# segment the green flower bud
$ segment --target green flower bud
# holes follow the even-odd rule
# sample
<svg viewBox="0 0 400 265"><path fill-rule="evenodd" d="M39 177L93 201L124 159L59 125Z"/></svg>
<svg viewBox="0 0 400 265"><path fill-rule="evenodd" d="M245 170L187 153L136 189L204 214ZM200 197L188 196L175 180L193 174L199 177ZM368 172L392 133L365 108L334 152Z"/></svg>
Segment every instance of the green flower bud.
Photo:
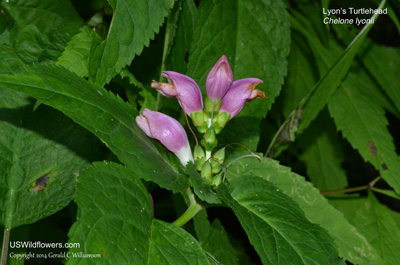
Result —
<svg viewBox="0 0 400 265"><path fill-rule="evenodd" d="M214 130L213 127L210 127L206 132L204 135L203 139L201 140L201 144L205 147L206 151L211 151L217 146L218 142L216 138L216 135Z"/></svg>
<svg viewBox="0 0 400 265"><path fill-rule="evenodd" d="M222 148L215 153L211 159L212 172L215 174L220 172L223 168L223 164L225 157L225 148Z"/></svg>
<svg viewBox="0 0 400 265"><path fill-rule="evenodd" d="M220 133L230 119L231 116L232 115L226 112L222 111L223 112L219 112L217 116L214 119L213 124L214 122L215 131L217 134Z"/></svg>
<svg viewBox="0 0 400 265"><path fill-rule="evenodd" d="M212 180L212 171L211 164L207 161L206 161L203 166L201 170L201 177L207 180Z"/></svg>
<svg viewBox="0 0 400 265"><path fill-rule="evenodd" d="M217 187L222 183L223 173L222 171L221 173L215 176L212 181L212 185Z"/></svg>
<svg viewBox="0 0 400 265"><path fill-rule="evenodd" d="M205 110L209 113L211 114L213 110L213 105L214 107L214 113L218 113L219 110L221 106L222 101L220 100L215 103L215 106L213 101L207 97L206 96L205 103Z"/></svg>
<svg viewBox="0 0 400 265"><path fill-rule="evenodd" d="M205 116L203 111L197 111L190 113L190 116L193 122L193 123L196 127L203 126L207 126L206 119L205 121Z"/></svg>
<svg viewBox="0 0 400 265"><path fill-rule="evenodd" d="M194 149L194 154L195 167L197 171L201 171L202 168L205 161L205 153L202 147L198 145L196 145Z"/></svg>

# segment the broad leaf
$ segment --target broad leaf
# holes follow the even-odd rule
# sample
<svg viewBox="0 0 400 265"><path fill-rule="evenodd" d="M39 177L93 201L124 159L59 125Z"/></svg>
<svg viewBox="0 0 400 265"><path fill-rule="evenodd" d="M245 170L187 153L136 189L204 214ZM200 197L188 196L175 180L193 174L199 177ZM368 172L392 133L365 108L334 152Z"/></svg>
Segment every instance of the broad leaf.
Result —
<svg viewBox="0 0 400 265"><path fill-rule="evenodd" d="M62 50L71 37L78 33L80 27L82 26L83 22L72 6L70 1L64 0L14 0L12 1L3 1L2 5L9 13L14 22L16 27L30 26L34 26L42 33L48 36L51 43L51 50L55 50L59 51Z"/></svg>
<svg viewBox="0 0 400 265"><path fill-rule="evenodd" d="M387 264L398 264L400 261L400 255L398 243L400 239L400 234L399 229L392 215L392 211L385 206L379 203L379 202L375 197L372 192L370 192L368 198L359 198L335 199L330 202L336 207L344 212L347 219L366 237L369 242L385 260Z"/></svg>
<svg viewBox="0 0 400 265"><path fill-rule="evenodd" d="M181 166L175 156L166 152L164 147L147 137L137 126L135 120L137 113L132 107L110 92L83 79L61 67L46 65L38 65L34 67L27 67L26 72L16 75L0 75L0 87L7 87L24 92L55 108L60 110L75 121L92 132L104 142L118 157L125 164L136 171L144 179L154 181L161 186L172 190L176 192L184 190L187 184L187 178L178 170Z"/></svg>
<svg viewBox="0 0 400 265"><path fill-rule="evenodd" d="M337 91L330 101L328 106L332 117L334 118L337 128L343 132L343 136L348 139L352 146L359 151L364 160L369 162L379 171L381 175L394 189L400 195L400 160L395 151L393 140L386 126L388 123L383 109L373 101L364 96L361 92L364 88L357 77L350 74L343 84L341 89Z"/></svg>
<svg viewBox="0 0 400 265"><path fill-rule="evenodd" d="M110 81L112 77L119 73L125 66L130 64L135 55L140 54L145 46L148 46L155 33L158 33L160 27L172 6L174 2L173 0L160 1L156 0L143 1L141 0L110 0L109 2L114 11L111 25L106 40L102 42L99 46L95 47L91 53L89 65L89 79L101 86Z"/></svg>
<svg viewBox="0 0 400 265"><path fill-rule="evenodd" d="M99 36L92 30L86 27L85 26L79 34L75 35L67 45L62 55L58 60L58 63L67 69L75 73L79 76L84 77L88 77L88 69L89 59L91 47L99 44L100 42Z"/></svg>
<svg viewBox="0 0 400 265"><path fill-rule="evenodd" d="M302 119L300 125L300 129L302 130L308 127L311 122L315 119L317 115L323 108L339 86L346 75L359 48L373 24L372 23L364 26L364 27L356 37L336 61L329 69L328 71L321 79L306 99L303 105ZM330 66L330 59L331 54L329 52L325 53L321 50L320 54L326 65ZM293 21L294 27L304 32L305 30L302 24L298 21L294 19ZM383 0L378 8L382 8L386 1ZM379 14L375 14L372 19L376 20L378 18Z"/></svg>
<svg viewBox="0 0 400 265"><path fill-rule="evenodd" d="M223 186L219 189L219 193L224 202L228 204L234 211L246 232L252 244L265 264L345 264L338 257L338 253L332 239L325 230L319 226L308 221L299 207L290 197L286 195L270 182L258 177L245 174L230 182L229 191Z"/></svg>
<svg viewBox="0 0 400 265"><path fill-rule="evenodd" d="M372 246L368 243L363 235L342 216L344 215L332 207L328 202L311 183L307 182L303 177L291 172L289 168L279 165L277 161L264 157L261 164L253 158L245 158L229 166L227 177L230 181L241 177L247 175L257 176L273 183L278 189L298 203L300 207L304 212L307 219L314 223L318 224L329 232L338 246L340 256L356 264L384 264Z"/></svg>
<svg viewBox="0 0 400 265"><path fill-rule="evenodd" d="M35 222L58 211L67 205L74 198L76 178L79 174L81 169L88 165L87 159L96 159L98 155L94 155L97 151L95 138L88 132L73 122L61 113L43 105L33 113L33 101L24 94L2 87L0 101L0 211L1 215L0 222L4 227L11 229L18 226Z"/></svg>
<svg viewBox="0 0 400 265"><path fill-rule="evenodd" d="M372 45L372 46L363 57L363 62L370 72L378 82L382 88L388 94L395 105L398 111L400 111L400 81L399 77L400 73L400 50L397 48ZM379 56L375 55L379 54Z"/></svg>
<svg viewBox="0 0 400 265"><path fill-rule="evenodd" d="M154 219L152 206L149 194L135 172L117 164L101 163L95 163L92 167L87 169L78 179L76 202L79 207L78 220L70 230L70 242L80 242L80 249L70 249L69 258L68 264L190 264L209 264L200 244L188 233L180 227ZM73 257L81 253L98 255L99 258L83 259Z"/></svg>

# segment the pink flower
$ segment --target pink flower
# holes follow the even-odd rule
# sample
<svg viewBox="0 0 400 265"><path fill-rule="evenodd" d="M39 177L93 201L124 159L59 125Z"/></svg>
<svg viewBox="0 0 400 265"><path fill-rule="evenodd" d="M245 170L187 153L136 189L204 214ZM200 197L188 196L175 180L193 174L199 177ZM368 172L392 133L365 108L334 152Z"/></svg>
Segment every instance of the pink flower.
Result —
<svg viewBox="0 0 400 265"><path fill-rule="evenodd" d="M211 99L215 103L222 99L225 95L230 87L233 80L233 74L230 66L226 56L222 54L222 57L218 60L209 73L206 80L206 87L207 97Z"/></svg>
<svg viewBox="0 0 400 265"><path fill-rule="evenodd" d="M203 110L203 104L202 97L200 89L195 81L191 78L185 75L176 72L170 71L163 71L162 75L167 78L169 83L161 83L154 81L152 82L151 86L159 91L163 95L169 97L174 97L178 99L179 103L184 110L189 116L193 112Z"/></svg>
<svg viewBox="0 0 400 265"><path fill-rule="evenodd" d="M231 86L225 96L223 97L220 109L220 112L224 111L230 114L230 120L239 113L243 107L245 103L250 101L256 98L264 98L265 96L264 92L256 89L253 89L259 84L264 82L257 78L244 78L246 79L241 79L233 82Z"/></svg>
<svg viewBox="0 0 400 265"><path fill-rule="evenodd" d="M188 140L187 135L182 125L178 121L171 117L159 112L152 111L148 109L144 109L143 113L136 117L136 122L141 129L150 137L159 140L166 148L172 152L179 158L181 163L185 166L188 161L194 161L191 150Z"/></svg>

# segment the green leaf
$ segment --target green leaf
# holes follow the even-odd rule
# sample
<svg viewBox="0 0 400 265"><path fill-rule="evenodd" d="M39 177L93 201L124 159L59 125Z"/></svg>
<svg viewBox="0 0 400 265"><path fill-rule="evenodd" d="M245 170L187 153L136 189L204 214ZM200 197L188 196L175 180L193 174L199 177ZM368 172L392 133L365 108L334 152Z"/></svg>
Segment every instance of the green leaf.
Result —
<svg viewBox="0 0 400 265"><path fill-rule="evenodd" d="M261 164L253 158L244 158L231 165L228 169L227 179L230 181L249 175L262 178L274 184L278 189L298 203L300 207L304 212L307 219L314 223L318 224L329 232L338 246L340 256L356 264L383 264L383 262L370 244L366 240L362 234L344 218L342 213L333 208L328 202L311 183L307 182L303 177L291 172L289 168L279 165L277 161L264 157Z"/></svg>
<svg viewBox="0 0 400 265"><path fill-rule="evenodd" d="M290 40L290 29L289 18L283 1L261 1L257 0L245 1L233 1L229 0L217 1L208 0L202 2L199 7L197 19L189 61L187 74L199 83L201 88L205 93L205 81L209 72L217 60L224 54L228 57L234 76L234 80L250 77L256 77L261 79L265 82L256 88L265 91L266 99L254 101L246 105L239 115L244 116L254 116L260 118L264 117L279 93L287 70L286 59L289 52Z"/></svg>
<svg viewBox="0 0 400 265"><path fill-rule="evenodd" d="M201 243L202 248L210 253L220 262L225 265L230 265L239 264L238 259L234 254L234 250L231 245L226 231L218 219L215 219L210 227L209 232L205 241Z"/></svg>
<svg viewBox="0 0 400 265"><path fill-rule="evenodd" d="M81 169L88 165L87 160L97 158L96 142L94 136L57 111L44 106L32 113L33 102L24 94L2 87L0 102L0 216L0 223L5 227L11 229L21 225L35 222L58 211L70 203L74 196L76 179Z"/></svg>
<svg viewBox="0 0 400 265"><path fill-rule="evenodd" d="M37 27L39 31L48 36L52 45L52 49L57 50L62 50L71 37L78 33L80 27L82 26L83 22L72 6L69 0L16 0L14 1L3 1L2 5L9 13L9 14L14 21L16 27L21 27L29 25Z"/></svg>
<svg viewBox="0 0 400 265"><path fill-rule="evenodd" d="M317 70L315 64L316 63L308 46L304 39L298 33L294 32L292 35L292 39L289 57L288 58L288 74L281 96L283 107L283 113L284 117L288 117L293 110L297 107L302 98L306 96L311 90L314 85L318 80Z"/></svg>
<svg viewBox="0 0 400 265"><path fill-rule="evenodd" d="M360 32L336 61L333 66L330 67L328 71L317 84L303 103L303 111L300 126L300 130L303 130L308 127L311 122L315 119L318 113L322 110L341 83L343 79L346 75L357 52L362 43L373 24L367 24ZM300 28L304 28L299 21L293 20L294 27ZM327 58L323 61L329 62L330 52L325 53L321 52L321 54L326 54L321 56ZM387 1L383 0L378 8L382 8ZM375 14L372 19L376 20L380 14Z"/></svg>
<svg viewBox="0 0 400 265"><path fill-rule="evenodd" d="M312 183L319 189L323 191L328 190L336 190L344 188L348 185L346 174L341 165L344 160L344 156L340 140L336 132L334 124L327 111L323 111L305 132L304 134L297 139L299 144L304 150L300 158L306 165L307 176L311 179Z"/></svg>
<svg viewBox="0 0 400 265"><path fill-rule="evenodd" d="M80 249L70 249L68 264L196 264L209 264L200 244L191 235L181 228L165 222L153 219L153 210L149 194L135 172L118 164L110 163L94 163L93 167L88 168L78 179L77 192L75 200L79 207L79 218L70 231L70 242L80 242ZM86 254L98 254L99 258L82 259L72 257L82 252Z"/></svg>
<svg viewBox="0 0 400 265"><path fill-rule="evenodd" d="M373 45L366 52L363 57L363 62L370 72L378 82L381 87L388 95L395 105L398 111L400 111L400 90L398 89L400 86L400 81L399 77L400 73L400 49L391 47L387 47L375 45Z"/></svg>
<svg viewBox="0 0 400 265"><path fill-rule="evenodd" d="M223 201L231 207L237 216L248 236L252 244L265 264L346 264L338 258L338 254L332 239L325 230L319 226L308 221L304 214L297 204L288 196L284 194L275 186L270 182L258 177L244 174L230 182L229 190L222 185L218 191Z"/></svg>
<svg viewBox="0 0 400 265"><path fill-rule="evenodd" d="M381 175L393 188L400 195L400 160L396 153L392 137L387 128L388 123L383 109L373 101L365 97L361 91L364 89L359 79L353 75L349 75L342 85L342 88L337 91L331 99L328 106L331 116L334 118L337 128L342 131L344 137L347 138L352 146L359 151L364 160L369 162L379 171Z"/></svg>
<svg viewBox="0 0 400 265"><path fill-rule="evenodd" d="M345 212L348 219L367 239L370 244L374 247L387 264L398 264L400 261L400 254L398 244L400 237L400 232L396 223L391 213L392 211L385 206L379 203L379 202L375 197L372 192L370 192L368 198L331 200L334 205Z"/></svg>
<svg viewBox="0 0 400 265"><path fill-rule="evenodd" d="M155 33L158 33L159 28L173 5L173 0L160 1L154 0L145 1L139 0L110 0L109 2L114 11L112 22L108 34L107 39L104 41L92 51L89 64L89 79L97 84L101 86L110 81L112 77L119 73L125 66L130 64L134 57L142 52L144 46L148 46Z"/></svg>
<svg viewBox="0 0 400 265"><path fill-rule="evenodd" d="M37 27L33 25L29 25L18 28L11 29L10 31L6 30L0 35L0 56L2 59L0 62L0 73L16 73L22 70L24 65L36 62L41 62L51 60L57 58L60 54L61 50L55 50L48 36L39 31Z"/></svg>
<svg viewBox="0 0 400 265"><path fill-rule="evenodd" d="M181 172L181 166L176 157L157 142L147 137L136 124L135 119L137 112L128 104L118 97L104 89L83 79L61 67L49 65L38 65L34 67L27 67L26 72L16 75L0 75L0 86L7 87L24 92L55 108L60 110L76 122L95 134L116 154L121 161L134 170L144 179L153 181L165 188L178 192L184 190L187 185L187 178Z"/></svg>
<svg viewBox="0 0 400 265"><path fill-rule="evenodd" d="M193 0L182 0L176 3L179 4L179 10L176 15L180 18L172 25L176 27L175 33L173 36L172 45L169 52L165 63L166 67L165 71L166 70L170 70L175 71L181 73L186 73L187 67L187 57L189 53L190 48L193 37L193 33L197 16L197 10L195 4Z"/></svg>
<svg viewBox="0 0 400 265"><path fill-rule="evenodd" d="M58 60L58 64L71 71L81 77L88 77L88 68L90 52L92 46L96 46L100 43L100 39L96 32L85 26L79 34L75 35L67 45L62 55Z"/></svg>

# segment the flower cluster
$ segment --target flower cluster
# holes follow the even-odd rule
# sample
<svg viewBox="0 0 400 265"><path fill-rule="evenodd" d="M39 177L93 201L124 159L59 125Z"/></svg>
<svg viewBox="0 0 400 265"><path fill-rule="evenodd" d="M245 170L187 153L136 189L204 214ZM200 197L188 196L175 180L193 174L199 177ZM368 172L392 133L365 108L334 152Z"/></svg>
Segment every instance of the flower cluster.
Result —
<svg viewBox="0 0 400 265"><path fill-rule="evenodd" d="M223 168L222 165L225 158L225 149L223 148L212 154L213 149L217 146L216 134L220 133L228 121L238 114L242 109L245 103L257 98L265 98L265 93L254 88L263 81L256 78L247 78L234 81L232 71L226 56L224 54L216 63L208 75L206 81L206 88L207 96L204 102L204 107L200 88L193 79L185 75L171 71L165 71L161 74L168 80L168 83L152 82L151 86L157 90L164 96L177 98L180 105L184 111L192 120L198 131L204 134L201 143L202 147L198 145L195 146L193 155L184 129L180 123L171 117L164 114L146 109L136 119L137 125L150 137L159 140L165 147L176 155L184 166L190 161L194 162L197 170L201 172L201 176L213 184L219 185L220 177L213 177L214 174L220 173Z"/></svg>

